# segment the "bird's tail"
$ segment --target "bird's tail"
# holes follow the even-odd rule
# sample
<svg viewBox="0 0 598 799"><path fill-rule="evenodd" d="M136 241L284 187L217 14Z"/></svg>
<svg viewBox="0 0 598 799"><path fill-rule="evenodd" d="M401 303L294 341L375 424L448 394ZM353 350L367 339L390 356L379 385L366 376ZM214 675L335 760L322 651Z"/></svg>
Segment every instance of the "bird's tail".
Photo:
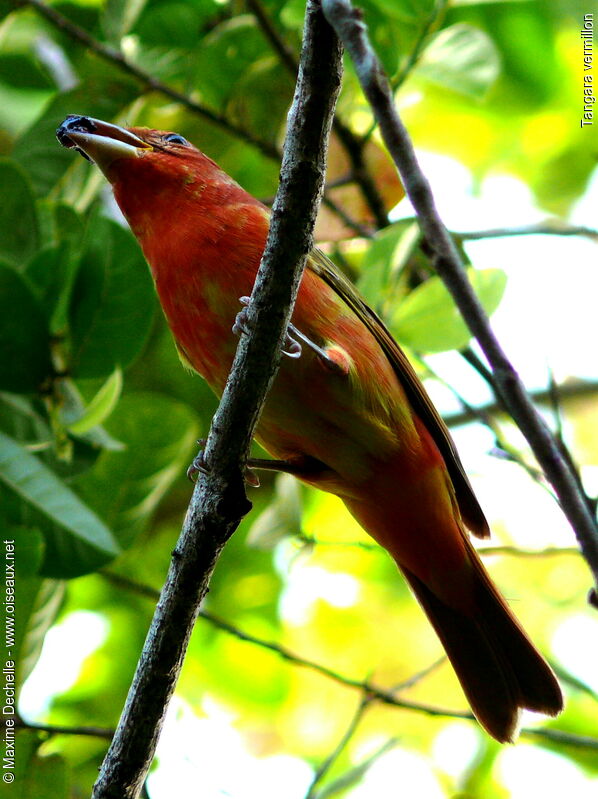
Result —
<svg viewBox="0 0 598 799"><path fill-rule="evenodd" d="M500 742L511 742L517 733L520 711L524 708L552 716L557 715L563 708L562 693L553 671L531 642L493 584L473 547L467 542L474 572L475 615L469 615L446 604L417 576L402 567L405 577L443 644L476 718L491 736Z"/></svg>

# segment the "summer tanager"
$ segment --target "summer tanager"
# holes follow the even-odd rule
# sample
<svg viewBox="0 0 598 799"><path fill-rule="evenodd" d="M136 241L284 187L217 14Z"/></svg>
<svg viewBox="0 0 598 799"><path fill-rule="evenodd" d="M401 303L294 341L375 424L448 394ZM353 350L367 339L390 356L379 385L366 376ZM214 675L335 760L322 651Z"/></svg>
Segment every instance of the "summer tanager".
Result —
<svg viewBox="0 0 598 799"><path fill-rule="evenodd" d="M324 255L315 249L309 256L293 315L290 336L300 336L304 346L291 341L296 359L284 358L257 427L256 438L275 459L271 466L288 470L306 483L339 496L362 527L391 554L439 636L477 719L490 735L502 742L513 741L522 707L553 716L563 708L562 694L553 672L530 641L491 580L469 540L467 531L484 539L490 532L449 434L406 357L379 318ZM57 131L59 141L96 163L111 183L115 197L149 263L160 301L183 361L203 376L218 395L222 392L238 342L232 330L244 295L250 294L267 236L270 213L213 162L178 134L142 128L126 129L87 117L69 115Z"/></svg>

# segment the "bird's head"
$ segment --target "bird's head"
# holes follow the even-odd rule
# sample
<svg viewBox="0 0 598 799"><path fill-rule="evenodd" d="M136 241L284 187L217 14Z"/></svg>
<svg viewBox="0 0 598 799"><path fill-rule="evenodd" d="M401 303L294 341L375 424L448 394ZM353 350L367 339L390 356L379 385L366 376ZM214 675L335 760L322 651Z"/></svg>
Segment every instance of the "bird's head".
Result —
<svg viewBox="0 0 598 799"><path fill-rule="evenodd" d="M166 198L174 191L181 200L181 189L188 187L214 187L239 189L238 184L231 178L213 161L178 133L156 130L144 127L125 128L87 116L69 115L57 129L56 136L61 145L69 149L73 149L98 166L113 186L119 204L134 194L141 194L146 202L149 196Z"/></svg>
<svg viewBox="0 0 598 799"><path fill-rule="evenodd" d="M179 134L140 127L126 128L86 116L69 115L56 130L57 140L66 148L73 149L98 166L112 185L116 199L136 234L141 237L149 219L153 220L155 229L162 229L162 225L172 222L173 208L178 209L179 219L190 206L197 214L202 204L213 208L230 201L242 191L236 182L223 171L210 159Z"/></svg>
<svg viewBox="0 0 598 799"><path fill-rule="evenodd" d="M99 167L111 183L115 183L127 173L134 173L156 178L158 174L173 179L188 176L189 170L201 168L206 162L214 163L179 134L140 127L125 128L86 116L69 115L56 130L57 139L64 147L75 150Z"/></svg>
<svg viewBox="0 0 598 799"><path fill-rule="evenodd" d="M141 244L150 263L165 259L177 236L176 250L203 247L208 239L215 240L234 224L242 228L250 217L265 240L269 217L264 207L247 193L213 161L177 133L138 127L126 128L86 116L68 115L55 132L61 145L76 151L99 167L112 185L116 200Z"/></svg>

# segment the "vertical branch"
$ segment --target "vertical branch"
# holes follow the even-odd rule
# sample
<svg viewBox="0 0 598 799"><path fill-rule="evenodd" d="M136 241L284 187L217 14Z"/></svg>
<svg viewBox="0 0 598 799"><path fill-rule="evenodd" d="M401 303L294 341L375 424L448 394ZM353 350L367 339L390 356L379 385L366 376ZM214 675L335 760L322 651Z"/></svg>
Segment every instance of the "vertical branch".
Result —
<svg viewBox="0 0 598 799"><path fill-rule="evenodd" d="M243 475L247 451L266 393L275 375L283 341L306 254L312 248L312 232L325 174L326 147L340 82L342 50L332 29L326 24L316 0L308 0L300 69L285 144L280 187L274 204L271 228L249 308L252 335L242 336L222 399L215 415L204 454L209 469L195 488L185 521L116 733L94 786L93 799L137 799L153 757L170 698L179 675L187 644L220 552L250 506L245 493Z"/></svg>
<svg viewBox="0 0 598 799"><path fill-rule="evenodd" d="M437 211L430 186L418 164L412 143L395 107L389 83L369 41L361 13L352 6L350 0L322 0L323 11L343 42L352 59L363 90L371 105L386 145L394 160L408 195L415 209L433 265L449 290L469 328L478 341L492 369L493 379L510 414L526 438L535 456L555 490L564 511L576 534L585 558L598 586L598 528L567 460L563 456L556 440L529 398L521 380L491 329L488 318L468 280L458 252ZM594 587L589 599L598 607L598 595Z"/></svg>

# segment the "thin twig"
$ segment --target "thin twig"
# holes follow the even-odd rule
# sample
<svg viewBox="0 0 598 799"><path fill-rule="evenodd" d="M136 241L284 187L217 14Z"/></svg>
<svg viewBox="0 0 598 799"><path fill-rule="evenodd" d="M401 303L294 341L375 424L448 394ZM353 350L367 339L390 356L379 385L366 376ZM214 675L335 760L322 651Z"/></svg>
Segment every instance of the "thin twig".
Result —
<svg viewBox="0 0 598 799"><path fill-rule="evenodd" d="M345 731L334 749L329 756L324 759L316 770L308 789L305 795L305 799L315 799L317 786L329 772L333 765L338 759L356 732L356 731L373 699L372 695L364 694Z"/></svg>
<svg viewBox="0 0 598 799"><path fill-rule="evenodd" d="M504 555L525 558L539 558L565 555L582 556L578 547L560 547L552 546L541 549L531 549L518 547L510 545L496 545L494 546L482 546L476 547L476 551L482 556ZM298 541L309 546L340 548L358 548L367 551L384 553L385 551L380 545L374 542L362 541L341 541L323 540L302 532L294 536Z"/></svg>
<svg viewBox="0 0 598 799"><path fill-rule="evenodd" d="M504 412L502 407L496 400L481 406L468 406L461 411L444 415L444 420L448 427L457 427L475 421L480 413L487 415L494 415ZM598 381L582 380L575 379L557 385L558 396L562 400L578 397L592 396L598 392ZM540 389L529 392L534 403L547 404L551 403L550 390L546 389Z"/></svg>
<svg viewBox="0 0 598 799"><path fill-rule="evenodd" d="M515 463L527 473L530 478L548 492L554 500L554 495L545 480L543 472L536 467L529 465L523 455L519 452L503 437L502 432L498 424L484 408L477 408L469 404L456 388L447 382L426 363L422 361L430 375L449 390L462 406L465 412L469 413L472 419L485 426L494 437L495 445L489 453L501 459L506 459ZM477 370L476 366L477 356L467 347L459 354L469 362L468 355L474 356L473 366ZM485 366L480 362L481 369L485 371ZM503 405L499 405L500 409L504 411ZM478 372L483 377L483 373Z"/></svg>
<svg viewBox="0 0 598 799"><path fill-rule="evenodd" d="M92 726L75 726L71 727L62 725L49 724L45 724L34 722L29 722L19 718L14 725L18 728L47 733L51 735L67 735L89 737L97 737L111 740L114 734L114 729Z"/></svg>
<svg viewBox="0 0 598 799"><path fill-rule="evenodd" d="M280 60L295 81L298 69L298 61L294 52L275 27L268 13L260 0L247 0L247 5L255 17L259 25L270 44L279 57Z"/></svg>
<svg viewBox="0 0 598 799"><path fill-rule="evenodd" d="M380 126L381 133L401 176L405 189L416 212L433 265L452 295L458 308L492 368L493 379L512 417L526 438L537 460L554 488L564 512L574 530L594 579L594 587L590 594L590 601L598 607L598 528L588 506L587 498L581 494L577 481L552 434L526 393L522 382L491 329L487 315L480 303L466 274L459 253L438 214L430 186L418 163L412 143L394 105L391 89L367 36L367 30L360 14L348 0L321 0L324 13L339 35L354 62L356 72Z"/></svg>
<svg viewBox="0 0 598 799"><path fill-rule="evenodd" d="M559 220L553 220L547 222L515 227L493 228L484 230L463 232L453 232L453 236L459 241L473 241L491 238L511 237L535 235L578 236L587 237L598 241L598 229L582 226L571 225Z"/></svg>
<svg viewBox="0 0 598 799"><path fill-rule="evenodd" d="M357 783L361 781L372 765L398 744L398 739L394 737L388 739L374 750L374 752L353 766L330 782L315 795L315 799L326 799L339 794L346 795L347 791Z"/></svg>
<svg viewBox="0 0 598 799"><path fill-rule="evenodd" d="M540 549L530 549L505 545L495 545L497 546L476 547L478 554L485 556L504 555L525 558L540 558L562 556L562 555L580 557L581 553L578 547L563 547L551 546Z"/></svg>
<svg viewBox="0 0 598 799"><path fill-rule="evenodd" d="M324 181L326 145L340 83L341 47L314 0L308 0L301 65L284 148L280 189L274 204L268 238L248 310L251 335L242 335L221 402L213 419L204 454L207 470L199 478L154 616L121 719L93 790L93 799L136 799L150 766L163 722L182 664L188 641L217 560L228 538L251 507L244 492L244 464L262 404L275 373L306 256L313 246L313 228Z"/></svg>
<svg viewBox="0 0 598 799"><path fill-rule="evenodd" d="M351 163L353 181L357 184L365 200L371 211L378 229L386 227L389 223L384 201L365 162L364 155L365 141L357 135L336 115L333 124L333 128ZM294 78L297 73L298 64L292 51L277 31L260 0L247 0L248 6L254 14L259 25L283 64Z"/></svg>
<svg viewBox="0 0 598 799"><path fill-rule="evenodd" d="M404 64L392 82L392 90L396 93L416 66L424 50L424 45L433 27L448 4L448 0L437 0L432 9L430 14L422 26L415 42ZM377 128L377 120L374 118L371 125L362 137L363 143L367 142Z"/></svg>

